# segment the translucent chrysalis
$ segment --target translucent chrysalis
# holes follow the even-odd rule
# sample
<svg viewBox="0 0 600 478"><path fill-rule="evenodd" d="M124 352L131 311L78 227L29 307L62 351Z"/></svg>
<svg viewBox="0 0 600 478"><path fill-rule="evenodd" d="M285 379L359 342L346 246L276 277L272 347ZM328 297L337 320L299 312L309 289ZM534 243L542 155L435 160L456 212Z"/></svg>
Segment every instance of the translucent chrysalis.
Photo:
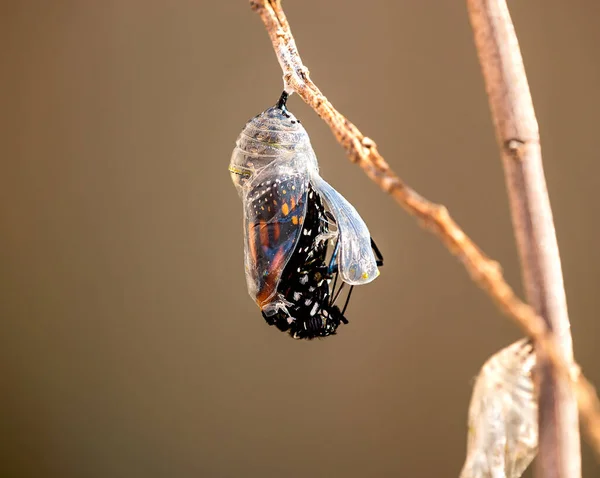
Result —
<svg viewBox="0 0 600 478"><path fill-rule="evenodd" d="M297 338L312 338L332 335L340 324L348 322L344 316L347 300L342 310L335 304L345 283L351 286L369 283L377 277L382 260L366 225L354 207L319 175L319 167L307 133L300 123L286 108L287 95L284 91L277 104L248 121L236 142L229 168L232 180L242 201L244 221L244 255L246 279L249 294L259 306L266 321Z"/></svg>
<svg viewBox="0 0 600 478"><path fill-rule="evenodd" d="M476 380L469 408L469 427L466 460L459 478L519 478L536 455L538 443L538 409L532 374L536 361L532 345L529 339L522 339L503 349L491 357L483 366Z"/></svg>

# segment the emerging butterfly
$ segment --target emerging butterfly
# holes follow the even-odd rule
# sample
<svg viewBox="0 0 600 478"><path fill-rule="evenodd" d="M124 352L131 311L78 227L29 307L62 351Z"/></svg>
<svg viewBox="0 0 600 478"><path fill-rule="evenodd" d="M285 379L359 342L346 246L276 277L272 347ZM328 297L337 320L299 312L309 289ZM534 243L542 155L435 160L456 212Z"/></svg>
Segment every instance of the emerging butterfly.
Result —
<svg viewBox="0 0 600 478"><path fill-rule="evenodd" d="M378 276L383 260L365 224L353 206L320 176L317 160L307 133L301 124L286 108L287 95L284 91L277 104L248 121L236 142L229 168L232 180L243 203L244 221L244 249L246 280L249 294L258 304L267 323L287 332L294 338L310 339L334 334L340 323L348 323L344 315L353 286L369 283ZM342 309L335 305L345 284L351 285Z"/></svg>

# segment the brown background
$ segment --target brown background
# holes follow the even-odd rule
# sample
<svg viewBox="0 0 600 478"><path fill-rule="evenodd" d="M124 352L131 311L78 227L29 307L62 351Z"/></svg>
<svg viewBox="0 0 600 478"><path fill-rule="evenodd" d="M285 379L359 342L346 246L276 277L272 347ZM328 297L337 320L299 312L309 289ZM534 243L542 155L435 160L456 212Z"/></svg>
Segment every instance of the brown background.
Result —
<svg viewBox="0 0 600 478"><path fill-rule="evenodd" d="M325 125L295 96L289 106L309 131L325 177L358 208L386 258L380 279L356 290L348 314L351 321L336 337L310 343L297 342L267 326L246 291L242 261L241 205L226 170L234 141L247 119L274 103L281 89L281 73L262 24L245 1L155 0L4 1L0 5L0 160L0 369L0 477L23 477L393 477L457 476L464 458L467 406L474 374L487 356L519 337L518 331L473 284L458 261L346 159ZM285 6L301 51L315 81L336 106L377 142L392 167L422 194L447 205L457 220L488 254L502 262L508 280L521 290L502 173L464 1L285 1ZM599 1L531 0L511 3L540 123L546 172L562 255L577 357L590 378L600 385L597 314L600 308L597 211L600 86ZM584 477L599 476L600 469L584 443Z"/></svg>

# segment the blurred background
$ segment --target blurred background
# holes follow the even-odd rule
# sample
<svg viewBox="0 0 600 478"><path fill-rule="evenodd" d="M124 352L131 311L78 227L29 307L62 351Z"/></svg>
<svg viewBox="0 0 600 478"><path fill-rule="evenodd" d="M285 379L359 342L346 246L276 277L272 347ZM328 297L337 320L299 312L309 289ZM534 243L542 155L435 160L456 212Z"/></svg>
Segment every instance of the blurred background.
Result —
<svg viewBox="0 0 600 478"><path fill-rule="evenodd" d="M1 478L76 477L326 477L457 476L464 460L468 403L474 378L486 358L521 335L471 281L458 261L347 160L325 124L295 95L288 105L309 131L324 177L357 207L386 258L380 279L355 291L347 314L350 321L335 337L309 342L295 341L266 324L246 290L243 267L242 208L227 169L234 141L247 120L276 102L282 88L281 72L261 21L245 1L146 0L12 0L0 4L0 326L0 474ZM427 198L443 203L485 252L502 263L507 279L522 293L502 171L464 2L285 0L284 5L303 58L317 84L338 109L378 143L380 151L400 176ZM596 249L600 236L596 204L600 170L597 121L600 108L599 3L594 0L509 2L525 60L541 132L545 167L560 246L577 359L590 379L600 386L598 327L600 263ZM600 469L584 440L584 477L598 476Z"/></svg>

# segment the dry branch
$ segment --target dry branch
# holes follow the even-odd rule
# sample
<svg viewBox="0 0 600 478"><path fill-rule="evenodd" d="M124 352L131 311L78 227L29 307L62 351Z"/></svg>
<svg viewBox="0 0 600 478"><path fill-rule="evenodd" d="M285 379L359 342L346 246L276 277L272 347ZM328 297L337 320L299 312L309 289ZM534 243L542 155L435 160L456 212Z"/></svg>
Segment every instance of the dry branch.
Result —
<svg viewBox="0 0 600 478"><path fill-rule="evenodd" d="M468 9L484 79L502 159L527 299L552 333L555 343L565 362L573 362L572 341L558 247L543 168L538 126L518 42L505 0L467 0ZM536 469L537 475L546 478L579 478L581 474L581 457L576 398L571 388L568 378L557 374L555 367L538 351L539 452Z"/></svg>
<svg viewBox="0 0 600 478"><path fill-rule="evenodd" d="M600 403L593 387L575 367L571 367L563 358L542 317L536 314L533 308L521 301L504 279L499 264L486 256L452 219L444 206L433 203L420 196L395 174L378 151L375 142L361 133L354 125L338 112L310 79L308 70L303 64L299 55L288 23L279 0L250 0L251 7L261 16L282 69L285 87L288 92L296 92L329 126L337 140L345 150L350 160L359 165L372 180L388 193L407 211L418 218L423 226L438 236L449 250L460 259L472 278L497 304L502 311L516 322L526 334L535 340L538 353L545 354L560 373L573 379L576 389L580 412L585 422L590 440L600 456Z"/></svg>

